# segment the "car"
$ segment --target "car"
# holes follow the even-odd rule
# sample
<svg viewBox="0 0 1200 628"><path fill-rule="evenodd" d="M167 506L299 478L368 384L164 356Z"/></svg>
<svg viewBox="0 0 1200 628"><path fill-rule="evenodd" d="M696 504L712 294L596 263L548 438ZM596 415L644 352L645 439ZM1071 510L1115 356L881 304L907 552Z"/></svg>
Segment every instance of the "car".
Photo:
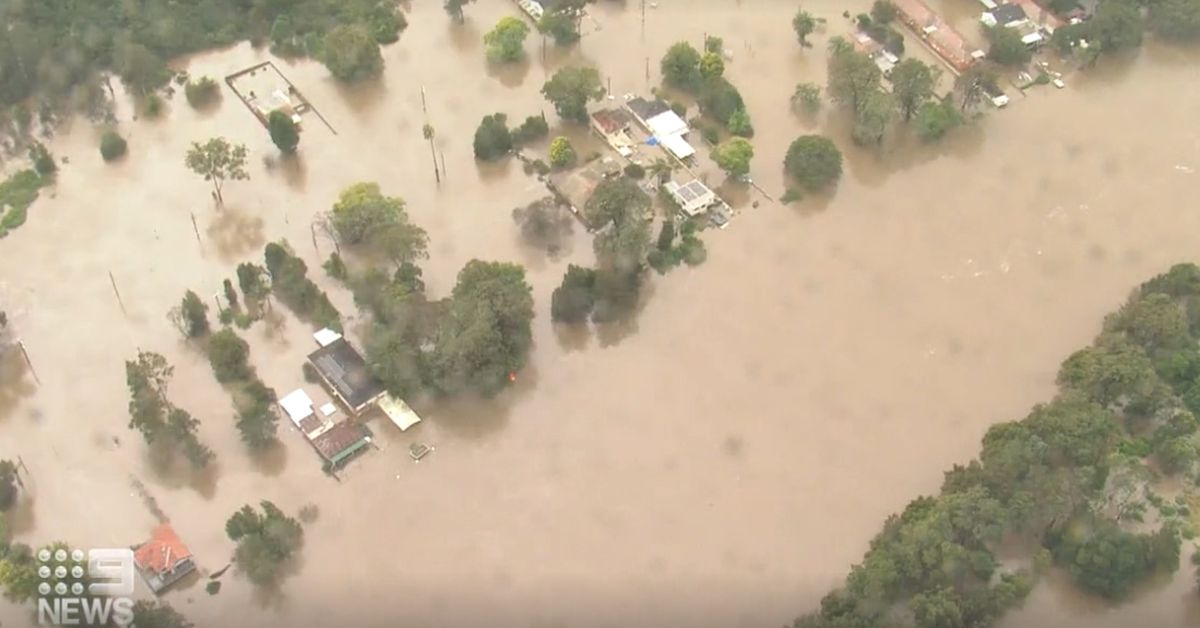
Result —
<svg viewBox="0 0 1200 628"><path fill-rule="evenodd" d="M723 228L728 225L730 216L727 210L726 206L719 205L710 209L708 213L709 221L712 225L718 228Z"/></svg>

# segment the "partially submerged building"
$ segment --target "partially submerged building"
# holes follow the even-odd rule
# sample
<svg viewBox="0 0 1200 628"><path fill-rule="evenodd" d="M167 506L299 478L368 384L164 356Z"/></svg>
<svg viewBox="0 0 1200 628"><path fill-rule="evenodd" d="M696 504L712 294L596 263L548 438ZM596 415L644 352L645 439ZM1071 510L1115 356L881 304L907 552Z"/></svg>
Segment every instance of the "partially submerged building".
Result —
<svg viewBox="0 0 1200 628"><path fill-rule="evenodd" d="M681 185L673 181L667 182L663 187L680 207L682 212L689 217L694 217L701 214L719 201L717 195L699 180L693 180Z"/></svg>
<svg viewBox="0 0 1200 628"><path fill-rule="evenodd" d="M613 108L597 111L591 114L590 119L591 128L606 141L609 146L620 155L628 159L632 158L639 143L634 137L631 131L631 127L634 122L632 115L626 110Z"/></svg>
<svg viewBox="0 0 1200 628"><path fill-rule="evenodd" d="M329 390L349 411L353 415L358 416L385 395L385 390L380 382L372 377L363 358L344 337L330 330L322 330L314 336L322 347L308 355L308 362L314 367Z"/></svg>
<svg viewBox="0 0 1200 628"><path fill-rule="evenodd" d="M573 170L557 172L550 175L547 180L548 187L565 201L573 213L582 219L582 211L598 185L603 181L620 175L623 169L621 163L615 157L601 157Z"/></svg>
<svg viewBox="0 0 1200 628"><path fill-rule="evenodd" d="M181 540L170 525L162 524L155 528L150 540L137 547L134 552L134 563L146 584L154 594L158 594L196 569L191 551Z"/></svg>
<svg viewBox="0 0 1200 628"><path fill-rule="evenodd" d="M961 73L971 66L977 59L984 56L984 52L969 45L964 38L943 19L921 0L892 0L897 12L897 17L927 45L937 53L955 72Z"/></svg>
<svg viewBox="0 0 1200 628"><path fill-rule="evenodd" d="M1002 27L1012 29L1019 34L1023 43L1027 46L1033 47L1041 45L1053 32L1053 26L1044 25L1046 12L1040 7L1033 5L1033 9L1043 16L1043 23L1035 23L1029 16L1024 5L1014 2L999 5L992 9L981 14L980 21L987 27Z"/></svg>
<svg viewBox="0 0 1200 628"><path fill-rule="evenodd" d="M350 418L336 424L330 429L310 441L314 447L331 468L337 469L356 454L369 446L371 442L371 432L365 427Z"/></svg>

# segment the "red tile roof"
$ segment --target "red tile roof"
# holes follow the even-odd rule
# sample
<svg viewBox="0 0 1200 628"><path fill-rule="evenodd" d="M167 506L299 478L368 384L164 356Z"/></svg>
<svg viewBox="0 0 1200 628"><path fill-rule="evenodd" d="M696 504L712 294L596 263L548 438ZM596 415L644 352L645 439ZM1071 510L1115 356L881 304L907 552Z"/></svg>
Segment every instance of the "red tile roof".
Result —
<svg viewBox="0 0 1200 628"><path fill-rule="evenodd" d="M190 551L179 538L169 525L163 524L156 528L151 539L136 549L135 554L135 561L139 568L161 574L171 571L180 562L192 556Z"/></svg>

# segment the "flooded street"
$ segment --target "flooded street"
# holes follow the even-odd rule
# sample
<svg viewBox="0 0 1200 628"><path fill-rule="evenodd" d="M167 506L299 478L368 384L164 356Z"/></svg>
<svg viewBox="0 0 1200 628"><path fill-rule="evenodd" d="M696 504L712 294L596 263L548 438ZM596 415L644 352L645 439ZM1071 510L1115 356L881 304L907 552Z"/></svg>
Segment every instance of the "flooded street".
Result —
<svg viewBox="0 0 1200 628"><path fill-rule="evenodd" d="M1089 340L1136 283L1200 252L1200 151L1198 53L1149 45L1136 57L1068 78L1067 90L1039 89L934 147L899 133L878 152L851 145L848 121L828 109L814 122L789 112L788 99L797 81L825 82L825 42L849 30L838 1L804 3L830 22L808 50L797 46L790 24L796 3L776 1L661 0L645 13L644 37L638 2L597 4L578 48L564 53L530 36L528 63L496 71L485 60L481 35L516 7L502 0L467 5L467 23L455 25L435 1L417 0L399 42L382 50L387 64L383 82L344 89L318 63L275 61L337 131L307 116L297 161L282 161L264 129L228 90L215 112L194 113L179 93L159 121L132 121L119 110L130 155L115 165L100 161L97 130L79 119L48 146L68 163L30 211L28 223L0 242L0 300L42 383L15 364L0 364L0 459L22 457L32 474L31 491L13 520L15 538L33 545L60 539L81 547L129 546L146 539L157 520L136 479L209 572L223 568L234 550L223 523L240 506L268 498L290 513L317 505L299 561L277 594L262 594L235 573L214 598L197 581L164 597L199 626L403 625L772 627L812 608L861 556L887 516L940 486L943 471L974 456L987 426L1019 417L1053 394L1057 365ZM343 314L355 313L350 295L319 268L333 244L309 229L346 185L378 180L384 193L401 196L432 241L424 275L431 296L448 294L458 270L473 257L526 264L536 301L535 351L516 386L491 402L413 403L427 421L406 433L375 419L378 446L332 481L298 431L281 421L282 450L263 462L250 459L234 427L232 406L199 350L185 343L165 316L189 287L210 300L240 261L261 261L264 243L286 237ZM574 61L595 64L616 94L647 93L667 46L683 38L699 46L705 33L722 35L733 56L726 74L744 95L756 128L754 181L776 199L785 189L781 164L789 143L801 133L826 132L846 154L846 174L833 193L786 207L744 190L742 212L725 230L705 232L708 262L651 280L645 305L633 325L584 334L556 329L549 320L550 295L569 263L592 263L591 241L577 225L571 251L555 260L522 245L510 212L545 193L516 160L485 167L473 161L470 141L481 116L501 110L514 120L545 110L557 135L553 111L537 91L553 69ZM139 434L129 430L123 363L140 349L162 352L176 368L169 396L201 421L200 438L217 453L215 470L204 478L165 477L150 468ZM1134 598L1109 625L1094 605L1051 585L1038 590L1005 627L1141 625L1176 628L1200 624L1190 564L1171 587ZM277 327L258 323L244 333L261 378L281 395L303 384L300 365L313 346L310 328L286 312ZM217 134L249 146L251 179L225 186L226 210L213 209L208 184L184 168L187 146ZM270 57L245 45L189 60L191 74L220 77ZM447 180L436 186L421 129L427 117L447 162ZM0 625L24 626L29 614L0 602ZM406 454L415 440L437 448L417 465Z"/></svg>

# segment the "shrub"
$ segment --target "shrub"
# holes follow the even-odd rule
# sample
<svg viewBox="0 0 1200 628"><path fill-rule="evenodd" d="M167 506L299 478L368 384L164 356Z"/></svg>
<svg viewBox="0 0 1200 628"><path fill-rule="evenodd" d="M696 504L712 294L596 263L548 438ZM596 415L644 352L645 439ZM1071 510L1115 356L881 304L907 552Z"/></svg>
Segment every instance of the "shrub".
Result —
<svg viewBox="0 0 1200 628"><path fill-rule="evenodd" d="M223 383L249 379L252 375L248 362L249 349L248 344L230 329L226 328L211 335L207 349L207 354L215 376L218 381Z"/></svg>
<svg viewBox="0 0 1200 628"><path fill-rule="evenodd" d="M633 179L643 179L646 173L643 167L635 163L631 163L625 167L624 171L625 175Z"/></svg>
<svg viewBox="0 0 1200 628"><path fill-rule="evenodd" d="M111 161L124 155L127 151L127 143L125 139L115 131L109 130L102 135L100 143L100 152L104 161Z"/></svg>
<svg viewBox="0 0 1200 628"><path fill-rule="evenodd" d="M152 93L146 95L142 103L142 111L144 116L150 119L158 118L162 114L164 103L161 97L156 94Z"/></svg>
<svg viewBox="0 0 1200 628"><path fill-rule="evenodd" d="M549 150L549 155L550 165L555 168L568 168L572 166L577 162L578 158L576 151L567 138L559 136L555 138L551 143Z"/></svg>
<svg viewBox="0 0 1200 628"><path fill-rule="evenodd" d="M215 103L220 97L220 90L217 82L211 78L207 77L202 77L197 80L188 82L185 87L185 94L187 102L194 108L199 109L207 107Z"/></svg>

